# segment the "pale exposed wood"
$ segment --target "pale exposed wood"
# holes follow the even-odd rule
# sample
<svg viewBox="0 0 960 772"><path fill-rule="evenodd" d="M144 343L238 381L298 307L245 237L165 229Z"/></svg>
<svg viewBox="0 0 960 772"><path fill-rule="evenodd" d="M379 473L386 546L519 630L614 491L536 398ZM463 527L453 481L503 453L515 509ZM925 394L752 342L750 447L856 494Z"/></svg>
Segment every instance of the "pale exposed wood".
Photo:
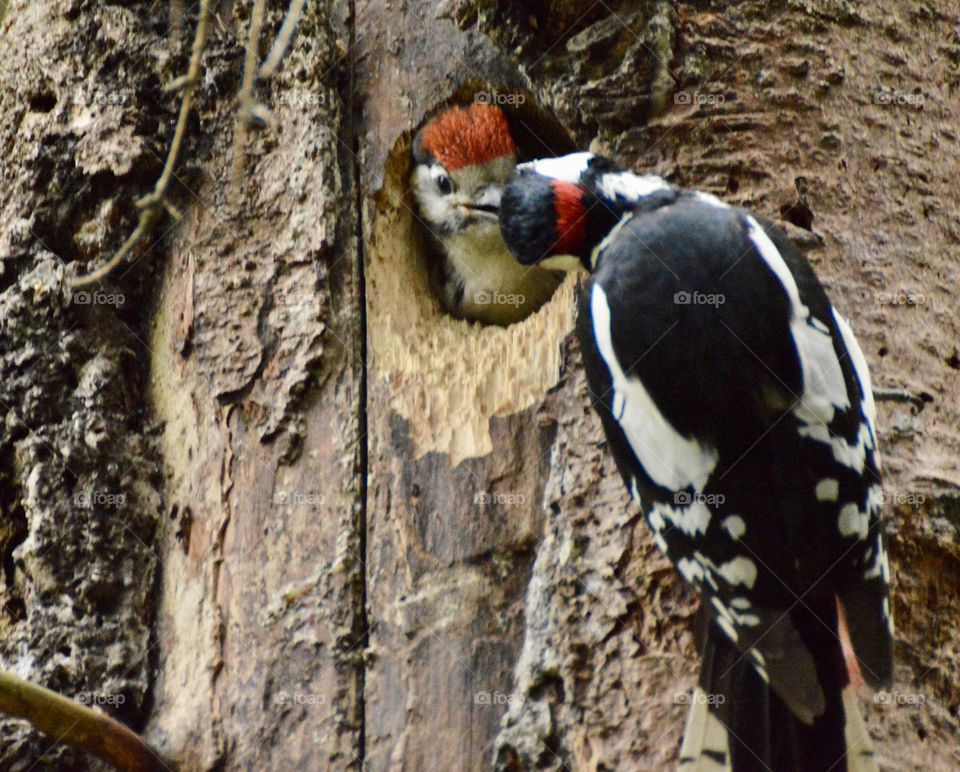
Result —
<svg viewBox="0 0 960 772"><path fill-rule="evenodd" d="M464 459L485 456L493 450L489 425L491 418L520 412L543 401L546 394L559 380L561 364L560 342L572 330L576 277L571 275L546 305L522 322L504 328L457 320L444 313L428 288L422 242L417 238L416 211L408 191L409 142L401 142L388 162L383 190L379 192L367 250L368 314L370 379L386 384L390 402L382 407L409 421L415 459L431 451L446 454L454 467Z"/></svg>

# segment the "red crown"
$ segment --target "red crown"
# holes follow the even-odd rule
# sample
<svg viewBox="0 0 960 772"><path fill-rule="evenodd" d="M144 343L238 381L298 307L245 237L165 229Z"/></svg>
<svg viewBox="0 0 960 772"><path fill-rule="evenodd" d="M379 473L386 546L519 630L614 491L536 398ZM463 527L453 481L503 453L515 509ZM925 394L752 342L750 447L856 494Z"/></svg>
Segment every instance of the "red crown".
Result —
<svg viewBox="0 0 960 772"><path fill-rule="evenodd" d="M447 169L451 171L467 166L488 161L505 156L515 156L517 151L503 112L499 107L485 104L474 104L467 108L451 108L433 119L423 130L421 136L421 148L430 153Z"/></svg>

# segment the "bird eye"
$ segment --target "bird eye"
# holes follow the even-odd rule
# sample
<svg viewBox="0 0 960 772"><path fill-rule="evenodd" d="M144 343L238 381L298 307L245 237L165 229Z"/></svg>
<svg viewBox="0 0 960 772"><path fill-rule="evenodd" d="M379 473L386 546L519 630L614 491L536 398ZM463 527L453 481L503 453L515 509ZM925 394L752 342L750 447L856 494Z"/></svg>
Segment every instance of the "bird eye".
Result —
<svg viewBox="0 0 960 772"><path fill-rule="evenodd" d="M448 175L444 174L441 174L437 177L436 181L439 192L443 195L447 195L451 193L453 189L452 183Z"/></svg>

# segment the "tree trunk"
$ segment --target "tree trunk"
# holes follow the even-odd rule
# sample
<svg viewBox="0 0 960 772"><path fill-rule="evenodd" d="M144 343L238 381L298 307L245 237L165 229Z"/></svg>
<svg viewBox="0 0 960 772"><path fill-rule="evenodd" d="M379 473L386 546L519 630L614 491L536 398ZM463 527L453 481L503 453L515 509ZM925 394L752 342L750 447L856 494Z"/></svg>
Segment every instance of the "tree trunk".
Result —
<svg viewBox="0 0 960 772"><path fill-rule="evenodd" d="M444 316L428 288L408 183L411 134L433 111L454 100L503 103L526 156L589 148L780 220L809 255L840 311L852 319L878 387L898 630L896 687L866 702L866 715L885 769L939 769L960 765L956 684L960 678L960 321L952 295L960 277L959 9L873 2L688 3L324 0L308 4L282 68L253 93L272 116L259 131L237 122L247 31L257 5L216 5L191 120L168 198L183 218L166 218L105 281L88 290L70 289L67 278L103 264L137 225L136 198L152 189L172 138L180 94L163 88L186 71L198 10L182 3L106 5L73 0L0 0L0 138L6 154L0 177L0 517L3 566L0 667L117 715L181 769L662 769L675 763L688 693L699 667L690 631L695 602L676 580L620 483L589 404L573 327L574 277L535 316L508 328L481 327ZM5 769L89 769L97 763L10 719L0 723L0 766ZM258 60L267 56L287 8L268 6Z"/></svg>

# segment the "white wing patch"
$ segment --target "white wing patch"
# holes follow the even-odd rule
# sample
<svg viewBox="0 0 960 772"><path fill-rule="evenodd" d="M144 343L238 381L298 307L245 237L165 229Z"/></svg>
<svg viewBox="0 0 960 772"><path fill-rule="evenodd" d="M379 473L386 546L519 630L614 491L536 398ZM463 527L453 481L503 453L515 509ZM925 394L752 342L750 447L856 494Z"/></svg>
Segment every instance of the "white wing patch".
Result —
<svg viewBox="0 0 960 772"><path fill-rule="evenodd" d="M745 556L738 556L718 567L712 560L698 551L694 551L692 558L682 557L676 563L678 570L699 592L702 582L706 582L715 593L720 589L716 578L721 577L730 588L740 585L752 590L757 578L758 571L755 562ZM738 623L754 625L760 622L752 615L748 615L751 621L743 622L741 616L728 610L726 614L729 619ZM723 602L715 597L711 600L716 603Z"/></svg>
<svg viewBox="0 0 960 772"><path fill-rule="evenodd" d="M890 575L889 560L884 546L881 539L880 545L871 568L864 573L864 579L869 580L871 579L882 578L883 582L889 584Z"/></svg>
<svg viewBox="0 0 960 772"><path fill-rule="evenodd" d="M590 161L595 157L593 153L587 152L580 152L558 157L539 159L521 164L517 167L518 171L530 170L538 174L557 180L573 183L579 183L582 175L587 169Z"/></svg>
<svg viewBox="0 0 960 772"><path fill-rule="evenodd" d="M690 584L698 589L705 575L704 567L696 560L684 557L681 557L676 564L677 569L686 580Z"/></svg>
<svg viewBox="0 0 960 772"><path fill-rule="evenodd" d="M724 519L721 525L729 534L732 539L737 540L741 538L746 532L746 525L744 519L737 515L730 515Z"/></svg>
<svg viewBox="0 0 960 772"><path fill-rule="evenodd" d="M843 537L857 536L861 540L865 538L868 532L869 522L869 516L867 512L861 512L855 503L848 503L841 508L839 518L839 531Z"/></svg>
<svg viewBox="0 0 960 772"><path fill-rule="evenodd" d="M753 660L755 669L760 677L766 682L769 682L769 677L766 668L766 662L762 653L755 648L751 648L748 652Z"/></svg>
<svg viewBox="0 0 960 772"><path fill-rule="evenodd" d="M878 485L873 485L868 490L865 508L862 512L855 503L847 503L841 508L838 521L838 528L841 535L845 537L857 536L861 540L865 539L868 534L871 515L879 515L883 504L883 488Z"/></svg>
<svg viewBox="0 0 960 772"><path fill-rule="evenodd" d="M666 523L661 513L654 508L647 515L647 520L653 532L655 542L660 550L666 555L668 552L667 544L663 534Z"/></svg>
<svg viewBox="0 0 960 772"><path fill-rule="evenodd" d="M711 519L711 513L706 504L701 501L694 501L689 506L673 507L667 504L657 503L652 507L651 516L655 513L660 517L665 518L686 535L693 537L706 533Z"/></svg>
<svg viewBox="0 0 960 772"><path fill-rule="evenodd" d="M734 625L731 612L719 597L713 596L710 600L717 613L713 618L726 635L735 643L737 643L739 636Z"/></svg>
<svg viewBox="0 0 960 772"><path fill-rule="evenodd" d="M848 409L850 404L842 371L829 330L823 322L811 317L809 309L801 300L796 282L778 249L752 216L746 215L750 237L762 258L784 287L792 306L791 331L801 364L803 383L803 396L793 412L806 424L830 424L836 409Z"/></svg>
<svg viewBox="0 0 960 772"><path fill-rule="evenodd" d="M869 426L864 422L860 427L855 443L851 444L843 437L832 434L826 424L812 424L800 427L798 431L800 435L830 446L835 461L854 470L859 473L863 472L868 450L873 450L873 438Z"/></svg>
<svg viewBox="0 0 960 772"><path fill-rule="evenodd" d="M721 576L731 585L744 584L748 589L752 589L757 577L757 568L755 563L750 558L739 556L719 566L717 573Z"/></svg>
<svg viewBox="0 0 960 772"><path fill-rule="evenodd" d="M831 478L825 478L818 482L815 489L815 494L818 501L823 502L837 502L839 497L839 481Z"/></svg>
<svg viewBox="0 0 960 772"><path fill-rule="evenodd" d="M680 491L692 486L698 493L704 488L718 461L718 451L680 435L661 413L640 380L626 375L614 352L611 333L611 316L606 294L599 285L594 284L591 296L591 313L595 337L599 351L612 377L614 415L647 475L657 484L669 490Z"/></svg>

